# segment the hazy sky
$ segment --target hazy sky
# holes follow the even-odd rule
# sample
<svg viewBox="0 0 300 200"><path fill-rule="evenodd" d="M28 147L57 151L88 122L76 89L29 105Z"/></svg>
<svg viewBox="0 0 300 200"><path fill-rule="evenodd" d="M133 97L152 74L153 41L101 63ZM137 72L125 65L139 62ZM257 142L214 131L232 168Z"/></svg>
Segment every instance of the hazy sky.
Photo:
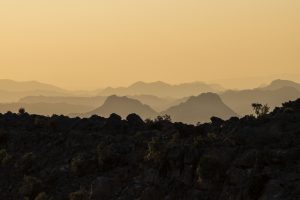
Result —
<svg viewBox="0 0 300 200"><path fill-rule="evenodd" d="M241 83L236 88L248 84L247 80L270 79L275 77L282 78L290 78L300 82L300 0L294 0L117 0L0 0L0 78L6 78L18 80L37 80L70 88L95 88L109 85L114 86L128 84L139 80L152 81L160 80L172 83L187 82L198 80L209 81L219 80L223 84L231 85L230 78Z"/></svg>

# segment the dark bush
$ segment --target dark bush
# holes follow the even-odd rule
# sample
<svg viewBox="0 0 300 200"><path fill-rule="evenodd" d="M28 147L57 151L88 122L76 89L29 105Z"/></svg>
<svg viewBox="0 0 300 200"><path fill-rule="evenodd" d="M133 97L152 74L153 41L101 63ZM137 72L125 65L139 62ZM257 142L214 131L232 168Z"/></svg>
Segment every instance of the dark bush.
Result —
<svg viewBox="0 0 300 200"><path fill-rule="evenodd" d="M5 144L6 144L8 140L8 136L7 133L6 133L2 131L0 131L0 145Z"/></svg>
<svg viewBox="0 0 300 200"><path fill-rule="evenodd" d="M78 155L71 160L70 168L72 173L76 175L77 176L82 176L96 172L97 166L95 159L87 155L81 154L79 155Z"/></svg>
<svg viewBox="0 0 300 200"><path fill-rule="evenodd" d="M29 153L27 153L22 156L21 160L17 163L17 167L24 173L31 169L33 166L36 158L34 154L31 152Z"/></svg>
<svg viewBox="0 0 300 200"><path fill-rule="evenodd" d="M89 198L89 194L85 189L81 189L78 191L74 192L69 195L69 199L72 200L88 200Z"/></svg>
<svg viewBox="0 0 300 200"><path fill-rule="evenodd" d="M161 138L155 137L156 138L152 138L152 139L148 144L148 148L146 156L145 154L145 159L149 161L152 161L153 163L161 165L163 162L165 154L165 148L164 143L163 143Z"/></svg>
<svg viewBox="0 0 300 200"><path fill-rule="evenodd" d="M20 108L18 112L19 115L24 115L26 113L25 108Z"/></svg>
<svg viewBox="0 0 300 200"><path fill-rule="evenodd" d="M9 155L5 149L1 149L0 152L0 164L5 165L9 164L12 160L12 156L10 154Z"/></svg>
<svg viewBox="0 0 300 200"><path fill-rule="evenodd" d="M30 199L34 199L42 190L42 183L38 178L30 176L25 176L23 182L23 183L19 191L24 198L26 197Z"/></svg>
<svg viewBox="0 0 300 200"><path fill-rule="evenodd" d="M34 200L50 200L50 199L46 193L44 192L39 193L37 196L36 196Z"/></svg>
<svg viewBox="0 0 300 200"><path fill-rule="evenodd" d="M117 148L116 145L109 145L101 144L97 146L98 158L98 165L101 171L102 170L106 170L111 169L117 166L120 161L121 157L120 153Z"/></svg>
<svg viewBox="0 0 300 200"><path fill-rule="evenodd" d="M201 179L217 179L222 176L225 172L225 165L223 161L220 157L213 155L205 155L200 159L197 170L197 174L199 175Z"/></svg>

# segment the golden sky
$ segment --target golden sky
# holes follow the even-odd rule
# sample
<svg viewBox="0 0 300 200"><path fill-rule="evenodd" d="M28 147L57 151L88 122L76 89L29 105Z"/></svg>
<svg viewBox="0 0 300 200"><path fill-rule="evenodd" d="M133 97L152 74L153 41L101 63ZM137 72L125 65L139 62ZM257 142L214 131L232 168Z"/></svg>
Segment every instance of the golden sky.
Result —
<svg viewBox="0 0 300 200"><path fill-rule="evenodd" d="M160 80L173 83L196 81L219 81L226 86L233 80L240 83L235 87L246 86L246 80L266 80L274 78L290 78L300 82L300 0L294 0L117 0L0 0L0 78L7 78L17 80L36 80L74 89L96 88L107 86L127 85L136 81L153 81Z"/></svg>

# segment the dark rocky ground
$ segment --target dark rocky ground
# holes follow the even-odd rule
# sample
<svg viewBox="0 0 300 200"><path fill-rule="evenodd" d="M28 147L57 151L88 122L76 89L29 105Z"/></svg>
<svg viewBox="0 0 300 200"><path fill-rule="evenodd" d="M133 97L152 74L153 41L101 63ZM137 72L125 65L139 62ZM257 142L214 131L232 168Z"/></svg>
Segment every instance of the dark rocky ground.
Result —
<svg viewBox="0 0 300 200"><path fill-rule="evenodd" d="M121 120L119 116L113 115L107 119L95 116L88 119L71 118L60 116L46 117L34 115L8 113L0 116L0 200L7 200L59 200L63 199L78 200L107 200L111 199L124 200L174 200L179 199L202 200L300 200L300 100L286 103L280 108L276 108L273 112L258 119L252 116L248 116L241 118L232 118L226 121L216 118L212 118L212 122L196 126L179 123L173 123L163 118L145 123L136 115L129 115L126 120Z"/></svg>

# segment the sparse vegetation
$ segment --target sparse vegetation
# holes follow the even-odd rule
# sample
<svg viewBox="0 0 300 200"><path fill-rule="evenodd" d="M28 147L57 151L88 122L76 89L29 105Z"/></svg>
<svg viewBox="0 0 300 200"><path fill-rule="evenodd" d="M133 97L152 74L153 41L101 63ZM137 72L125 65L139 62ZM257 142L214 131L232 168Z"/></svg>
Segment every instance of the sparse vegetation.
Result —
<svg viewBox="0 0 300 200"><path fill-rule="evenodd" d="M152 138L152 139L148 144L148 148L146 156L145 155L146 160L151 160L155 162L156 163L160 163L164 154L163 150L164 146L160 139L161 138Z"/></svg>
<svg viewBox="0 0 300 200"><path fill-rule="evenodd" d="M21 115L24 115L26 113L25 108L20 108L18 112L20 116Z"/></svg>
<svg viewBox="0 0 300 200"><path fill-rule="evenodd" d="M0 145L5 144L6 144L7 140L8 140L7 135L7 133L3 131L0 131Z"/></svg>
<svg viewBox="0 0 300 200"><path fill-rule="evenodd" d="M263 105L259 103L253 103L252 106L255 113L257 117L261 117L264 116L269 113L270 109L270 108L267 104Z"/></svg>
<svg viewBox="0 0 300 200"><path fill-rule="evenodd" d="M155 122L166 121L171 122L172 120L170 115L164 114L166 115L159 116L158 115L154 121Z"/></svg>
<svg viewBox="0 0 300 200"><path fill-rule="evenodd" d="M1 149L0 152L0 164L5 165L9 163L12 159L12 156L10 154L9 155L5 149Z"/></svg>
<svg viewBox="0 0 300 200"><path fill-rule="evenodd" d="M29 153L27 153L23 155L21 159L18 163L19 166L18 166L23 172L27 172L34 164L35 160L35 155L31 152Z"/></svg>
<svg viewBox="0 0 300 200"><path fill-rule="evenodd" d="M42 192L38 194L34 200L50 200L50 199L46 193L44 192Z"/></svg>
<svg viewBox="0 0 300 200"><path fill-rule="evenodd" d="M72 200L88 200L89 198L89 193L84 189L79 189L81 190L71 193L70 192L69 199Z"/></svg>
<svg viewBox="0 0 300 200"><path fill-rule="evenodd" d="M28 198L30 199L34 199L42 190L42 183L38 178L30 176L24 176L24 180L22 185L19 191L23 196Z"/></svg>
<svg viewBox="0 0 300 200"><path fill-rule="evenodd" d="M204 155L200 160L197 168L197 172L201 179L211 180L217 177L218 179L219 177L219 176L223 175L223 174L225 170L224 161L219 157L215 155Z"/></svg>

